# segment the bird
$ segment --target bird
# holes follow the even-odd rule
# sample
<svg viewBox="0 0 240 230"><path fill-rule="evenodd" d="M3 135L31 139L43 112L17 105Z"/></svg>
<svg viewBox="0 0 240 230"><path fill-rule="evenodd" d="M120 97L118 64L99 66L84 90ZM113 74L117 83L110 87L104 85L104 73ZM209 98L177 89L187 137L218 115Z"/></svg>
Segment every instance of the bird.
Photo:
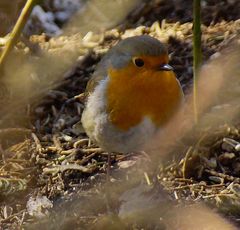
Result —
<svg viewBox="0 0 240 230"><path fill-rule="evenodd" d="M99 63L98 63L94 72L87 84L85 93L86 97L85 107L82 114L81 120L82 126L90 139L106 152L127 154L133 152L144 151L144 147L148 141L154 137L159 131L163 130L166 125L177 112L181 106L184 96L181 86L173 70L173 67L169 65L169 57L167 49L165 45L157 39L148 35L141 35L127 38L120 41L108 51Z"/></svg>

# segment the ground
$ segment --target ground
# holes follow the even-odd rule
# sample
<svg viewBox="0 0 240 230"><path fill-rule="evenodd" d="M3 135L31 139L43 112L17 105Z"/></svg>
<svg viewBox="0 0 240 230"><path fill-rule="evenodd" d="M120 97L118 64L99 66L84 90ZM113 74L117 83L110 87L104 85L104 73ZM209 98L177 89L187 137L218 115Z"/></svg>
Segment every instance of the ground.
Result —
<svg viewBox="0 0 240 230"><path fill-rule="evenodd" d="M211 124L193 128L177 141L175 145L164 159L157 158L157 163L145 154L130 153L126 156L119 153L112 157L111 181L106 184L107 154L93 144L76 124L80 119L84 104L79 95L83 93L87 82L97 63L108 49L119 40L133 35L148 34L155 37L168 44L172 64L186 94L191 95L192 79L192 1L144 1L119 25L100 34L90 33L85 38L85 42L77 47L82 52L77 62L55 87L43 93L41 100L34 100L27 112L29 121L20 126L13 122L11 128L1 124L0 136L2 141L0 151L2 155L0 172L1 210L0 224L3 229L12 229L21 228L37 229L41 226L50 229L107 229L182 229L176 223L175 211L185 213L185 209L203 203L220 213L226 220L239 227L240 183L240 160L239 156L240 146L239 122L237 114L233 119L222 119L215 127ZM202 28L203 38L203 62L225 54L223 50L239 41L240 28L239 11L240 1L209 1L203 1L203 24ZM61 50L66 43L76 43L82 35L76 35L50 39L45 36L32 37L32 41L38 43L41 49L52 54ZM233 106L229 101L217 104L220 108L215 115L226 109L226 105ZM149 210L159 215L147 216ZM183 218L191 222L187 214ZM140 202L145 208L135 205ZM193 229L204 229L199 226ZM161 210L155 205L160 204ZM182 209L177 211L180 204ZM234 82L235 86L240 83ZM141 214L144 218L140 219Z"/></svg>

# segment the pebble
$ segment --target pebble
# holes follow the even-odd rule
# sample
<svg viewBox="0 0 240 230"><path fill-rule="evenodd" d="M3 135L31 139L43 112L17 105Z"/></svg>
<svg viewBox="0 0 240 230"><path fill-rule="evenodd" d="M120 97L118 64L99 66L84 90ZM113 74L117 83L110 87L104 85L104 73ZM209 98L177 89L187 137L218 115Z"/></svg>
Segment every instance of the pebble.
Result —
<svg viewBox="0 0 240 230"><path fill-rule="evenodd" d="M224 179L220 177L214 176L209 176L209 180L211 180L212 181L220 184L224 182Z"/></svg>
<svg viewBox="0 0 240 230"><path fill-rule="evenodd" d="M221 164L223 165L227 165L236 157L234 153L230 153L226 152L224 153L223 153L220 155L219 155L218 159Z"/></svg>

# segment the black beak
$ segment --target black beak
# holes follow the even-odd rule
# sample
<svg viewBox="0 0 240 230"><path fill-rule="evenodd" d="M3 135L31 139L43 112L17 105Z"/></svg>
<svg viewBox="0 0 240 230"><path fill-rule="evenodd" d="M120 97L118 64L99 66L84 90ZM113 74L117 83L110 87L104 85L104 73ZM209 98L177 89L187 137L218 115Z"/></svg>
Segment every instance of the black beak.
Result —
<svg viewBox="0 0 240 230"><path fill-rule="evenodd" d="M159 67L158 68L159 71L173 71L173 67L168 64L164 64Z"/></svg>

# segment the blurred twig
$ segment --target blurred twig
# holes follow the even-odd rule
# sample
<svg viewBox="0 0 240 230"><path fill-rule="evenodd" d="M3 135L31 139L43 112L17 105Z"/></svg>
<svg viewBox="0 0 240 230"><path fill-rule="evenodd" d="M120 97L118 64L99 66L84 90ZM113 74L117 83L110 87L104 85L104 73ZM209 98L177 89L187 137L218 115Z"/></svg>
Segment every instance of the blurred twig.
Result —
<svg viewBox="0 0 240 230"><path fill-rule="evenodd" d="M17 42L26 23L31 13L34 6L38 1L39 0L28 0L25 5L10 35L10 37L2 54L0 58L0 70L2 70L7 58L14 46Z"/></svg>
<svg viewBox="0 0 240 230"><path fill-rule="evenodd" d="M194 79L193 94L193 104L195 123L197 123L198 119L198 109L197 90L198 74L202 59L201 44L201 0L194 0L193 9L193 75Z"/></svg>

